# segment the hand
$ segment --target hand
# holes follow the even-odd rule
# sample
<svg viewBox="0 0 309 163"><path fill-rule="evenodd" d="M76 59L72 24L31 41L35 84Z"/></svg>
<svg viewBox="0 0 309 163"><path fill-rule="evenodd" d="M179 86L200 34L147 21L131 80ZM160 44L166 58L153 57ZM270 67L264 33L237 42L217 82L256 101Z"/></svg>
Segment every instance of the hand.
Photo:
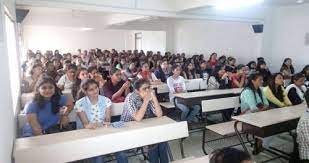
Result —
<svg viewBox="0 0 309 163"><path fill-rule="evenodd" d="M111 125L111 122L103 122L103 126L105 127L109 127L107 126Z"/></svg>
<svg viewBox="0 0 309 163"><path fill-rule="evenodd" d="M150 91L146 93L143 99L143 101L148 102L152 100L152 96Z"/></svg>
<svg viewBox="0 0 309 163"><path fill-rule="evenodd" d="M226 73L222 75L222 79L224 79L228 77L229 76L228 73Z"/></svg>
<svg viewBox="0 0 309 163"><path fill-rule="evenodd" d="M61 128L68 125L70 121L69 117L64 115L62 116L61 117L60 124L60 128Z"/></svg>
<svg viewBox="0 0 309 163"><path fill-rule="evenodd" d="M103 79L99 81L99 88L103 88L103 87L106 82L107 81Z"/></svg>
<svg viewBox="0 0 309 163"><path fill-rule="evenodd" d="M84 127L87 129L96 129L97 128L96 124L90 123L86 124Z"/></svg>
<svg viewBox="0 0 309 163"><path fill-rule="evenodd" d="M130 81L126 81L123 85L122 87L125 89L129 88L131 84Z"/></svg>

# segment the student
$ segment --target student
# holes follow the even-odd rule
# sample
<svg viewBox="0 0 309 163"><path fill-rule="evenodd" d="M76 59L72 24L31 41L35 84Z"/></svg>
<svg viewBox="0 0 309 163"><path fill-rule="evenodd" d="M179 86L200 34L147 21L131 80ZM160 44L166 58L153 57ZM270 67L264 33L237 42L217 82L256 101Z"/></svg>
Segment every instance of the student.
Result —
<svg viewBox="0 0 309 163"><path fill-rule="evenodd" d="M69 121L70 121L68 116L73 108L73 100L61 95L60 91L51 77L46 76L42 76L38 81L35 88L34 97L32 101L25 107L25 112L27 116L28 123L24 127L24 132L23 136L34 136L53 133L56 132L61 132L64 128L69 127ZM60 125L57 124L60 122Z"/></svg>
<svg viewBox="0 0 309 163"><path fill-rule="evenodd" d="M81 88L81 83L86 80L89 79L89 75L87 69L85 68L81 68L77 70L75 82L72 88L72 94L75 101L76 101L83 96L85 95L79 93L82 93Z"/></svg>
<svg viewBox="0 0 309 163"><path fill-rule="evenodd" d="M236 69L236 59L232 57L228 57L226 69L226 71L231 73L235 73Z"/></svg>
<svg viewBox="0 0 309 163"><path fill-rule="evenodd" d="M131 78L132 79L137 77L138 71L137 70L134 62L131 62L128 67L128 69L127 67L124 73L127 79Z"/></svg>
<svg viewBox="0 0 309 163"><path fill-rule="evenodd" d="M157 78L161 80L161 82L167 83L166 82L167 78L169 77L171 72L170 71L168 66L169 66L167 61L166 60L162 61L162 62L159 67L158 70L155 71L155 74Z"/></svg>
<svg viewBox="0 0 309 163"><path fill-rule="evenodd" d="M306 79L305 80L305 85L308 89L309 87L309 65L306 65L303 69L301 73L304 74L304 75Z"/></svg>
<svg viewBox="0 0 309 163"><path fill-rule="evenodd" d="M215 67L218 63L217 57L217 53L212 53L209 58L208 63L211 67L213 70Z"/></svg>
<svg viewBox="0 0 309 163"><path fill-rule="evenodd" d="M251 74L249 77L248 82L241 94L240 96L241 106L241 114L246 114L255 112L264 111L269 109L269 104L267 99L260 87L262 86L263 79L262 75L257 73L258 74ZM256 144L253 151L254 154L257 154L261 152L263 144L263 140L256 138L255 140L255 144ZM267 143L264 144L267 145Z"/></svg>
<svg viewBox="0 0 309 163"><path fill-rule="evenodd" d="M270 107L273 108L280 108L288 106L291 106L292 104L287 95L284 89L283 85L284 83L283 76L281 73L277 73L273 75L272 76L268 85L264 90L264 93L269 102Z"/></svg>
<svg viewBox="0 0 309 163"><path fill-rule="evenodd" d="M30 69L30 76L26 77L23 81L22 93L29 93L34 91L34 86L35 88L36 83L41 75L42 75L43 71L43 68L41 64L37 64L33 65Z"/></svg>
<svg viewBox="0 0 309 163"><path fill-rule="evenodd" d="M162 117L162 110L155 94L153 90L151 90L150 82L148 80L144 79L140 79L134 82L134 92L131 93L126 97L123 112L121 116L121 120L125 122L131 121L135 121L142 122L143 118L158 117ZM160 143L148 146L148 154L149 162L152 163L165 163L169 162L169 160L167 152L168 144L165 142L161 143Z"/></svg>
<svg viewBox="0 0 309 163"><path fill-rule="evenodd" d="M53 62L49 61L45 64L45 74L49 76L55 80L56 81L58 81L61 76L60 77L56 70L54 65Z"/></svg>
<svg viewBox="0 0 309 163"><path fill-rule="evenodd" d="M183 72L183 77L186 79L195 79L199 78L199 76L196 71L193 63L190 62L186 64Z"/></svg>
<svg viewBox="0 0 309 163"><path fill-rule="evenodd" d="M125 98L129 93L131 84L129 80L127 81L122 80L122 75L121 70L115 68L111 70L111 76L109 80L104 84L103 89L104 95L112 100L112 102L117 103L124 102Z"/></svg>
<svg viewBox="0 0 309 163"><path fill-rule="evenodd" d="M292 59L290 58L285 58L280 70L280 71L283 75L285 80L286 79L291 79L291 78L294 73L294 68L292 64Z"/></svg>
<svg viewBox="0 0 309 163"><path fill-rule="evenodd" d="M249 68L249 73L248 74L250 75L257 72L256 71L257 66L255 61L250 61L247 65Z"/></svg>
<svg viewBox="0 0 309 163"><path fill-rule="evenodd" d="M245 66L241 64L237 66L235 70L236 70L236 73L233 73L230 78L232 84L231 85L232 88L240 88L244 87L246 81Z"/></svg>
<svg viewBox="0 0 309 163"><path fill-rule="evenodd" d="M211 75L208 79L207 84L207 89L226 89L231 88L231 84L229 79L229 75L225 70L225 65L216 65L216 66Z"/></svg>
<svg viewBox="0 0 309 163"><path fill-rule="evenodd" d="M141 72L136 76L140 79L146 79L150 81L150 82L154 84L155 83L161 83L161 81L157 79L157 78L154 73L150 71L149 66L147 62L144 62L142 65L142 67Z"/></svg>
<svg viewBox="0 0 309 163"><path fill-rule="evenodd" d="M257 65L257 69L256 69L258 73L262 75L263 79L262 87L263 86L267 86L268 83L271 76L271 73L268 68L265 61L260 59L260 60Z"/></svg>
<svg viewBox="0 0 309 163"><path fill-rule="evenodd" d="M304 93L305 93L307 89L304 85L305 77L303 74L299 73L293 75L291 81L292 79L292 84L289 85L285 90L289 98L293 105L297 105L302 103L303 101L304 103Z"/></svg>
<svg viewBox="0 0 309 163"><path fill-rule="evenodd" d="M172 68L172 73L174 74L167 79L167 84L169 88L169 92L170 102L173 102L175 97L174 96L175 93L181 93L186 92L186 88L184 79L181 75L180 77L181 70L180 66L176 65L175 64ZM198 118L196 116L199 114L200 106L196 105L192 106L191 110L190 108L189 108L185 105L180 103L179 104L177 100L175 101L177 108L178 108L182 111L181 116L181 120L187 120L190 124L193 120L193 122L198 122Z"/></svg>
<svg viewBox="0 0 309 163"><path fill-rule="evenodd" d="M61 91L62 89L62 93L66 95L72 95L72 89L75 82L75 74L77 70L77 66L73 64L70 64L67 68L66 74L61 77L58 82L57 85L60 89Z"/></svg>
<svg viewBox="0 0 309 163"><path fill-rule="evenodd" d="M223 55L221 56L220 56L218 60L218 64L225 65L226 63L227 58L225 57L227 56Z"/></svg>
<svg viewBox="0 0 309 163"><path fill-rule="evenodd" d="M307 109L305 113L303 114L298 123L297 130L296 128L297 138L298 148L299 152L299 156L303 163L308 163L309 161L309 91L308 89L305 93L305 98L307 105Z"/></svg>
<svg viewBox="0 0 309 163"><path fill-rule="evenodd" d="M212 71L210 67L211 66L208 66L206 61L201 61L200 66L199 72L198 73L200 77L201 78L205 80L207 80L209 77Z"/></svg>
<svg viewBox="0 0 309 163"><path fill-rule="evenodd" d="M97 82L93 79L88 79L82 83L82 89L85 95L85 97L83 97L77 101L74 107L76 111L79 118L79 121L77 121L77 128L79 129L83 128L90 129L95 129L100 127L103 126L107 127L110 124L111 120L111 107L112 103L110 99L106 97L99 95L99 83ZM128 159L125 153L123 152L120 152L116 153L116 158L118 163L127 163ZM103 163L104 161L104 156L99 156L89 159L94 163Z"/></svg>
<svg viewBox="0 0 309 163"><path fill-rule="evenodd" d="M249 154L243 151L239 150L235 148L228 147L222 149L216 150L212 153L210 155L210 163L253 163L253 162Z"/></svg>

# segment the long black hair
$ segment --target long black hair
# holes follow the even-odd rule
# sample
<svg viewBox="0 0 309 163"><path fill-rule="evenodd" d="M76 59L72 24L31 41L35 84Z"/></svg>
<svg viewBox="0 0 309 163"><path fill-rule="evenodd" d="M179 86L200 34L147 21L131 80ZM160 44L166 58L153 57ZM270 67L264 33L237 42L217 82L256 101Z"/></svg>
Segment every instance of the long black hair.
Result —
<svg viewBox="0 0 309 163"><path fill-rule="evenodd" d="M190 62L187 62L185 65L184 72L189 80L189 71L193 77L194 79L196 74L197 74L195 66L196 65ZM188 69L189 64L192 64L194 68L191 70Z"/></svg>
<svg viewBox="0 0 309 163"><path fill-rule="evenodd" d="M282 77L284 76L280 73L276 73L272 75L271 78L271 79L268 85L270 89L277 99L282 102L283 100L284 102L284 97L283 92L284 94L282 87L283 86L280 86L276 87L275 81L277 76L281 75Z"/></svg>
<svg viewBox="0 0 309 163"><path fill-rule="evenodd" d="M254 92L254 96L256 103L257 101L256 94L257 92L259 96L263 103L264 103L262 96L262 93L260 88L256 89L254 86L253 82L251 81L254 81L258 79L260 77L261 77L263 76L259 73L255 73L251 74L248 78L248 82L243 90L243 91L247 89L249 89L253 91Z"/></svg>
<svg viewBox="0 0 309 163"><path fill-rule="evenodd" d="M249 154L245 152L234 148L228 147L227 148L219 149L214 151L210 156L210 163L241 163L244 161L250 161L251 159L250 155Z"/></svg>
<svg viewBox="0 0 309 163"><path fill-rule="evenodd" d="M59 112L60 108L60 103L61 95L61 90L57 87L55 82L53 78L49 76L45 75L43 75L43 76L39 78L36 84L34 92L34 96L33 100L35 101L39 108L39 109L43 109L44 105L45 105L46 99L40 94L39 89L43 84L48 84L46 83L53 85L54 89L54 93L51 97L50 99L51 105L52 113L56 114Z"/></svg>
<svg viewBox="0 0 309 163"><path fill-rule="evenodd" d="M293 65L291 64L289 68L286 64L286 63L288 60L292 61L292 59L290 58L285 58L280 70L281 73L284 69L285 70L290 69L292 75L293 74L294 74L295 71Z"/></svg>
<svg viewBox="0 0 309 163"><path fill-rule="evenodd" d="M301 73L305 75L307 81L308 80L309 82L309 74L305 74L307 73L305 72L309 70L309 65L307 65L302 69Z"/></svg>

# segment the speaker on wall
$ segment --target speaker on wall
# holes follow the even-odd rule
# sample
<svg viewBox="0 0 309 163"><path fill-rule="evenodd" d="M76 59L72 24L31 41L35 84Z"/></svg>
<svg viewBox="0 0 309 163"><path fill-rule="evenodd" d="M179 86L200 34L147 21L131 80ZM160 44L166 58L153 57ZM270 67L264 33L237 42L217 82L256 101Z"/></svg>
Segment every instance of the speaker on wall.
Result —
<svg viewBox="0 0 309 163"><path fill-rule="evenodd" d="M254 33L263 33L263 26L265 25L261 24L254 24L256 25L252 25L252 26Z"/></svg>

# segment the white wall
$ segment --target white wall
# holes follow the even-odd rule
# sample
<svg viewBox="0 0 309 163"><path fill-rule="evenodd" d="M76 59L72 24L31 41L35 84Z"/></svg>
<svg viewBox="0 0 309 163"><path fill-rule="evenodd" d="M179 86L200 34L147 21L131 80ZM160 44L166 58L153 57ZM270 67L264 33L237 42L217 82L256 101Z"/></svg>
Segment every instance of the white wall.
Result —
<svg viewBox="0 0 309 163"><path fill-rule="evenodd" d="M274 10L272 14L268 18L265 23L265 36L263 44L262 52L262 56L266 58L270 67L275 71L279 71L284 58L289 57L293 59L293 63L296 69L299 71L307 64L309 64L309 46L305 46L305 33L309 33L309 4L302 4L304 5L297 6L281 7Z"/></svg>
<svg viewBox="0 0 309 163"><path fill-rule="evenodd" d="M11 163L11 158L13 143L15 136L15 123L13 110L11 93L10 86L11 88L9 77L9 72L8 57L6 45L5 31L4 20L4 5L6 5L11 13L11 14L15 15L15 5L14 7L15 1L13 0L9 1L9 0L4 1L0 0L0 50L1 58L0 63L1 67L0 72L3 77L0 82L0 101L1 105L0 112L0 124L2 124L0 128L1 135L0 138L0 163Z"/></svg>
<svg viewBox="0 0 309 163"><path fill-rule="evenodd" d="M247 63L251 60L256 60L256 58L260 56L260 51L262 40L262 34L255 34L253 31L250 23L231 22L215 21L188 20L183 20L181 21L177 21L175 25L174 24L175 31L174 35L175 39L174 46L175 52L184 52L190 55L204 53L207 57L213 52L217 52L219 56L223 54L227 56L232 56L236 57L239 63Z"/></svg>

